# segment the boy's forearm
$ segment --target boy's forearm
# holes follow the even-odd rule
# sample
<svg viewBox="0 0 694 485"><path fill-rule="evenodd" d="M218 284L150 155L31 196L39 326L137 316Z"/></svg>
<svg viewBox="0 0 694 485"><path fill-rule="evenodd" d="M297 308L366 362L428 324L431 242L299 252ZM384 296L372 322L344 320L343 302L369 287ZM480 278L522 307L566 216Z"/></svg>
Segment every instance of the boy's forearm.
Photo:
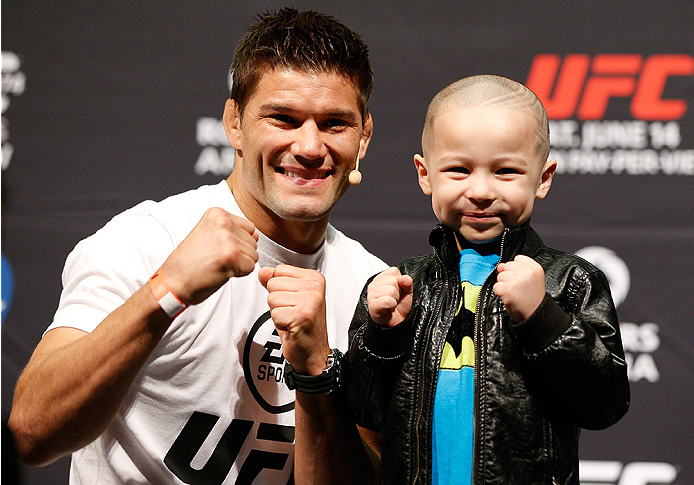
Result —
<svg viewBox="0 0 694 485"><path fill-rule="evenodd" d="M589 429L601 429L612 425L624 415L629 405L629 388L626 365L620 338L617 316L606 292L600 293L601 284L587 289L593 293L580 300L585 302L571 314L564 312L555 301L548 297L533 316L522 324L512 327L523 344L526 354L545 386L555 405L561 406L576 425Z"/></svg>
<svg viewBox="0 0 694 485"><path fill-rule="evenodd" d="M519 339L525 351L529 354L536 354L546 349L564 334L568 330L572 323L572 318L560 308L558 304L552 299L550 295L546 294L540 305L530 317L524 321L519 323L511 322L511 328L514 333Z"/></svg>

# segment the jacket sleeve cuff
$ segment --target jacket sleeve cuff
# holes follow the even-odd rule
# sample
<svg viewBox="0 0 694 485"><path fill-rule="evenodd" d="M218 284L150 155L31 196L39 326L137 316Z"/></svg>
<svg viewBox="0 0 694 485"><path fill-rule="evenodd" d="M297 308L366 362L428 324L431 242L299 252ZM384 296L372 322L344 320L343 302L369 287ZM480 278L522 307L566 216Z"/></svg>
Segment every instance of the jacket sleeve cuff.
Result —
<svg viewBox="0 0 694 485"><path fill-rule="evenodd" d="M568 330L572 323L572 317L564 312L554 299L549 296L549 294L545 294L544 298L540 305L533 314L524 321L520 323L512 323L511 328L522 344L526 352L532 354L537 353L547 348L559 338Z"/></svg>
<svg viewBox="0 0 694 485"><path fill-rule="evenodd" d="M392 359L400 357L406 352L409 339L409 331L415 308L404 321L397 325L392 327L384 327L376 324L370 320L367 326L364 337L364 342L370 352L381 358Z"/></svg>

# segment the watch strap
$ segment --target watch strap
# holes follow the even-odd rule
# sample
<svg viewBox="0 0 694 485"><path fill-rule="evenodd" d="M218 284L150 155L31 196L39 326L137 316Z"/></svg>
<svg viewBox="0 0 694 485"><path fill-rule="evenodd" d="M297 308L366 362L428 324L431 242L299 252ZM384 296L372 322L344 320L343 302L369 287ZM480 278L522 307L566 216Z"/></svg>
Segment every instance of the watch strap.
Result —
<svg viewBox="0 0 694 485"><path fill-rule="evenodd" d="M310 394L328 394L340 387L342 378L341 371L343 355L338 349L331 349L326 363L326 367L318 376L309 376L296 373L292 365L286 360L284 371L286 385L290 390L294 390Z"/></svg>

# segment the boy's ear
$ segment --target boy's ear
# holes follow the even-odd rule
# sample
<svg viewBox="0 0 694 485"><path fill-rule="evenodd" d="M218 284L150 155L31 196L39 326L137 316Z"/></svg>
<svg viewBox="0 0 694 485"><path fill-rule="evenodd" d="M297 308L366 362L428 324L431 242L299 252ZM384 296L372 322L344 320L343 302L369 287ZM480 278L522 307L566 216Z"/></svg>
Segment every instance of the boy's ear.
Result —
<svg viewBox="0 0 694 485"><path fill-rule="evenodd" d="M227 138L231 146L237 149L242 149L242 135L240 114L236 103L234 100L228 99L226 102L223 117L223 124Z"/></svg>
<svg viewBox="0 0 694 485"><path fill-rule="evenodd" d="M431 195L432 193L431 186L428 173L428 169L424 157L418 154L414 154L414 163L418 174L418 178L419 184L422 190L425 195Z"/></svg>
<svg viewBox="0 0 694 485"><path fill-rule="evenodd" d="M544 199L546 196L551 186L552 180L557 167L557 160L548 160L545 164L542 170L540 181L536 194L536 199Z"/></svg>

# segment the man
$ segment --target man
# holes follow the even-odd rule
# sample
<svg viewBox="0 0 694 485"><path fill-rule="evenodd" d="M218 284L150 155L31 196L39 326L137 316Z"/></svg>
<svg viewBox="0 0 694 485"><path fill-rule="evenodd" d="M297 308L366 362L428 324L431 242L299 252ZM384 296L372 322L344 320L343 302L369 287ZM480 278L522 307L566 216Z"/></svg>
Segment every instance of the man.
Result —
<svg viewBox="0 0 694 485"><path fill-rule="evenodd" d="M373 123L367 107L372 77L367 49L360 37L330 16L287 9L261 17L238 46L232 66L235 81L223 117L228 140L236 149L236 166L227 181L174 196L159 203L147 201L119 215L94 235L79 243L65 264L63 296L55 317L18 382L10 422L20 455L28 464L43 465L72 452L71 483L99 484L122 483L286 483L291 481L296 442L296 483L351 482L372 466L372 453L333 396L302 392L334 390L332 361L340 356L332 347L347 349L346 333L357 297L366 279L386 265L328 224L332 207L349 186L349 174L368 148ZM296 395L284 385L285 357L292 364Z"/></svg>

